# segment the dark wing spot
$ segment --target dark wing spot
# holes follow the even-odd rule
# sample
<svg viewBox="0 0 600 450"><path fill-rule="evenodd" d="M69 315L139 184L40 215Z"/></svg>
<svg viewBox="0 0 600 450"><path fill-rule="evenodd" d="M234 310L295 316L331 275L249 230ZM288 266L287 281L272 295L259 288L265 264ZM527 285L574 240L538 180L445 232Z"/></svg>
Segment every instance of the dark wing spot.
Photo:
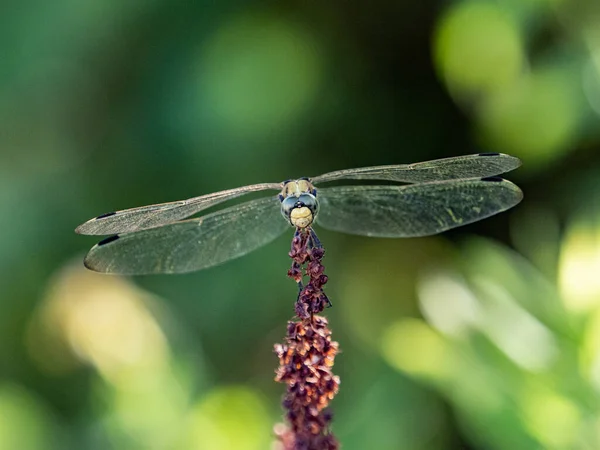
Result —
<svg viewBox="0 0 600 450"><path fill-rule="evenodd" d="M98 246L102 246L114 241L117 241L115 240L119 239L119 235L113 235L115 236L111 236L104 239L97 244Z"/></svg>
<svg viewBox="0 0 600 450"><path fill-rule="evenodd" d="M499 156L500 154L501 153L493 152L485 152L483 153L479 153L478 156Z"/></svg>
<svg viewBox="0 0 600 450"><path fill-rule="evenodd" d="M504 180L504 179L500 177L493 176L491 177L487 177L481 178L481 181L494 182L503 182Z"/></svg>
<svg viewBox="0 0 600 450"><path fill-rule="evenodd" d="M112 216L116 214L116 212L111 212L107 213L97 216L95 220L100 219Z"/></svg>

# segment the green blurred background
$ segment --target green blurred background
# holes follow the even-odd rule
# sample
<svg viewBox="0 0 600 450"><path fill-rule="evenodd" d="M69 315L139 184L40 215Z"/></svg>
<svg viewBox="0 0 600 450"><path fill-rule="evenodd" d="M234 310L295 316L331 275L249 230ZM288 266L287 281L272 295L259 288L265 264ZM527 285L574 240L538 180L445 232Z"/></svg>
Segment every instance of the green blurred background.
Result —
<svg viewBox="0 0 600 450"><path fill-rule="evenodd" d="M74 226L102 212L179 199L257 182L270 182L343 168L413 162L484 151L500 151L520 157L525 165L509 177L523 188L526 200L510 212L437 237L407 240L368 239L321 231L330 282L326 288L336 307L326 311L342 350L333 369L343 380L334 404L334 429L345 449L600 449L600 3L596 0L238 2L141 0L29 0L1 4L0 24L0 450L61 449L269 449L284 387L272 381L277 362L271 346L281 341L296 298L296 285L286 277L291 233L252 254L219 267L190 275L125 278L98 275L83 270L82 257L96 239L74 235Z"/></svg>

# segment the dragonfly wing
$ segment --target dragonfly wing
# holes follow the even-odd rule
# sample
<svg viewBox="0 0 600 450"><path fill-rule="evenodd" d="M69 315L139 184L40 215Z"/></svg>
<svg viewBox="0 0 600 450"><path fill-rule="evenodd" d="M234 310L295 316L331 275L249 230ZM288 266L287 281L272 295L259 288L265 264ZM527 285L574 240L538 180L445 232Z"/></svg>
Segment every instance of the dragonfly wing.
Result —
<svg viewBox="0 0 600 450"><path fill-rule="evenodd" d="M222 191L193 198L186 200L140 207L104 214L89 220L77 227L75 231L80 234L91 235L103 235L132 232L157 227L187 218L201 211L217 204L240 196L250 192L272 189L279 190L282 185L273 183L263 183Z"/></svg>
<svg viewBox="0 0 600 450"><path fill-rule="evenodd" d="M284 232L290 226L280 214L280 201L273 196L244 203L198 218L174 223L158 228L109 237L93 247L86 256L84 263L90 269L98 272L128 274L183 273L207 268L244 255L272 241Z"/></svg>
<svg viewBox="0 0 600 450"><path fill-rule="evenodd" d="M361 179L382 180L411 183L420 183L444 180L495 176L515 169L521 165L520 159L505 154L497 153L483 153L479 154L440 159L412 164L378 166L343 170L332 172L312 178L312 182L316 184L344 179Z"/></svg>
<svg viewBox="0 0 600 450"><path fill-rule="evenodd" d="M480 220L511 208L520 202L523 196L521 190L511 182L495 177L490 178L458 180L403 186L348 186L319 189L320 211L317 217L317 223L324 228L352 234L379 237L412 237L432 235Z"/></svg>

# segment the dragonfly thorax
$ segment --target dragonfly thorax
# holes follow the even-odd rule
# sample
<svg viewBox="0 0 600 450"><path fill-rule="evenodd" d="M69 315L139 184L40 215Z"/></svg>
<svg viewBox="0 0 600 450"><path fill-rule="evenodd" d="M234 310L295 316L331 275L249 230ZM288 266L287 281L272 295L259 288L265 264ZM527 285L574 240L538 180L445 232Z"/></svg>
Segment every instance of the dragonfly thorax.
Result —
<svg viewBox="0 0 600 450"><path fill-rule="evenodd" d="M281 211L284 217L289 221L292 226L303 229L311 225L316 217L318 210L317 191L308 179L299 179L283 183L283 188L280 195L281 205Z"/></svg>

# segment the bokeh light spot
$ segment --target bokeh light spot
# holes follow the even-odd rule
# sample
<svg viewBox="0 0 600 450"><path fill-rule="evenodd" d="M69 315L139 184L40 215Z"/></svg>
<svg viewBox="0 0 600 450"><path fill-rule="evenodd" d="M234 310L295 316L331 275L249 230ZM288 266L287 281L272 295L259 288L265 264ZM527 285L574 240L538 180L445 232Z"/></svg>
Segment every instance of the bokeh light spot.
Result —
<svg viewBox="0 0 600 450"><path fill-rule="evenodd" d="M556 359L557 355L557 349L555 337L547 327L520 305L504 286L486 277L480 276L474 278L472 282L481 297L483 314L480 326L481 332L488 336L509 358L526 370L537 371L547 370ZM528 345L523 345L524 341Z"/></svg>
<svg viewBox="0 0 600 450"><path fill-rule="evenodd" d="M270 420L262 398L253 390L243 387L226 387L211 391L195 408L190 415L185 445L181 448L192 448L218 450L261 450L268 447L271 431Z"/></svg>
<svg viewBox="0 0 600 450"><path fill-rule="evenodd" d="M59 447L52 447L58 442L52 437L56 431L52 429L52 418L37 400L25 390L15 385L0 385L0 449L7 450L13 449L42 450Z"/></svg>
<svg viewBox="0 0 600 450"><path fill-rule="evenodd" d="M579 101L573 91L573 81L568 71L545 69L522 77L517 83L486 99L479 110L478 125L486 148L499 150L516 155L523 159L524 164L535 165L558 158L570 149L576 135L579 119Z"/></svg>
<svg viewBox="0 0 600 450"><path fill-rule="evenodd" d="M592 221L579 218L568 225L561 248L559 264L559 285L562 298L568 310L578 314L583 313L600 304L600 256L600 228Z"/></svg>
<svg viewBox="0 0 600 450"><path fill-rule="evenodd" d="M581 355L582 371L585 377L589 378L592 386L600 393L600 308L598 308L590 318L585 331L584 342L581 351Z"/></svg>
<svg viewBox="0 0 600 450"><path fill-rule="evenodd" d="M451 350L443 339L423 321L416 319L404 319L393 324L384 332L381 344L381 349L384 359L392 366L409 374L435 380L448 376L453 368L453 361L451 355Z"/></svg>
<svg viewBox="0 0 600 450"><path fill-rule="evenodd" d="M30 352L39 365L51 372L66 371L75 365L73 359L92 365L110 382L117 384L133 379L133 383L139 386L141 374L150 374L167 367L170 352L166 338L155 319L149 311L146 302L150 301L151 296L121 277L101 277L85 269L78 260L73 266L67 266L57 273L50 285L46 297L36 313L30 326L27 341ZM47 358L51 354L58 358Z"/></svg>
<svg viewBox="0 0 600 450"><path fill-rule="evenodd" d="M576 406L567 398L540 386L535 387L530 386L522 395L521 403L526 420L524 422L534 436L544 444L544 448L554 448L559 449L576 448L575 442L581 417L581 413Z"/></svg>
<svg viewBox="0 0 600 450"><path fill-rule="evenodd" d="M205 46L197 75L198 89L197 100L208 117L223 133L252 137L275 133L281 127L286 127L304 113L315 99L321 77L321 61L318 44L310 33L299 25L264 15L239 17L221 27Z"/></svg>
<svg viewBox="0 0 600 450"><path fill-rule="evenodd" d="M456 3L447 10L440 20L434 39L434 55L435 63L443 79L452 93L458 96L478 94L496 90L511 83L521 72L524 62L524 56L519 32L511 17L496 4L471 1Z"/></svg>
<svg viewBox="0 0 600 450"><path fill-rule="evenodd" d="M423 276L418 285L419 300L423 314L429 323L445 334L456 337L463 336L478 323L481 312L478 300L465 283L459 277L452 274L440 272L431 272Z"/></svg>

